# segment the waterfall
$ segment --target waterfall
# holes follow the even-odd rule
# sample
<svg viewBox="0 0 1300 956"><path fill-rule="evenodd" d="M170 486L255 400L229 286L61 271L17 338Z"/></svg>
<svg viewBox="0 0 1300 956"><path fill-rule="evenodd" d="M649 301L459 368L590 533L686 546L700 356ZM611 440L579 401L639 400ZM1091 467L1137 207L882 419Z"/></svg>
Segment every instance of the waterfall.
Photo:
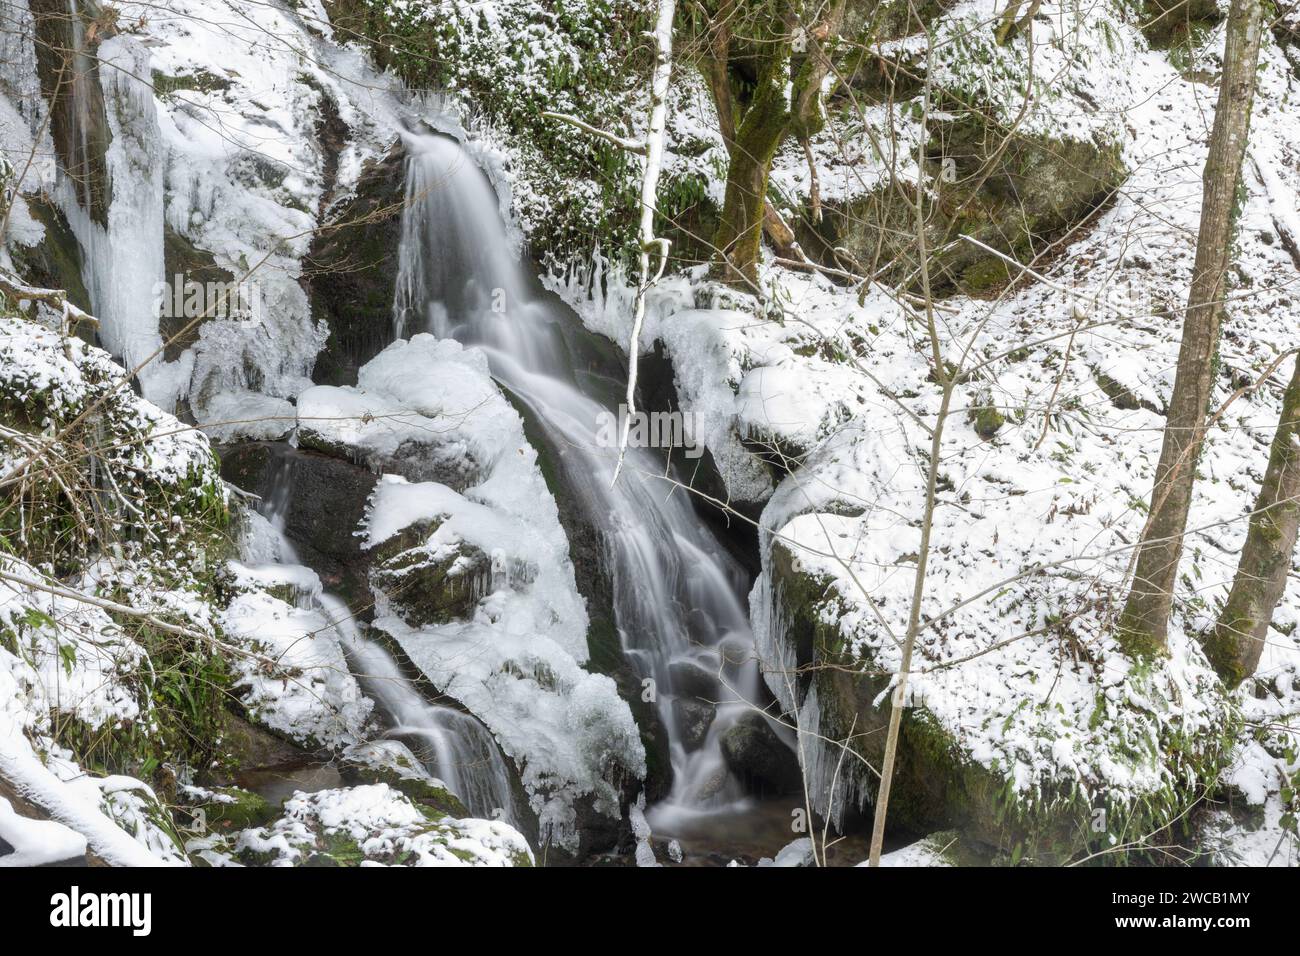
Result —
<svg viewBox="0 0 1300 956"><path fill-rule="evenodd" d="M390 651L364 634L344 600L317 587L296 597L301 605L320 610L341 646L355 677L390 725L385 735L405 742L433 776L441 781L477 817L500 819L518 827L510 771L490 732L476 719L451 707L430 703L410 681ZM291 565L301 563L284 530L293 492L291 464L286 460L278 469L271 488L258 507L278 538L274 551L279 563Z"/></svg>
<svg viewBox="0 0 1300 956"><path fill-rule="evenodd" d="M684 817L748 806L739 781L728 771L721 750L721 735L760 698L760 681L744 599L745 576L694 512L687 492L664 480L664 463L646 448L632 448L618 484L610 487L617 454L600 430L612 411L585 393L574 373L555 308L531 292L527 276L511 255L493 187L455 141L446 136L407 134L407 179L393 324L397 337L423 331L484 349L498 382L528 407L542 427L591 526L603 529L604 560L612 581L615 621L626 656L641 677L653 681L655 705L669 737L674 780L671 796L651 811L651 819L668 828ZM698 722L701 704L714 714L702 741L685 733L692 710Z"/></svg>

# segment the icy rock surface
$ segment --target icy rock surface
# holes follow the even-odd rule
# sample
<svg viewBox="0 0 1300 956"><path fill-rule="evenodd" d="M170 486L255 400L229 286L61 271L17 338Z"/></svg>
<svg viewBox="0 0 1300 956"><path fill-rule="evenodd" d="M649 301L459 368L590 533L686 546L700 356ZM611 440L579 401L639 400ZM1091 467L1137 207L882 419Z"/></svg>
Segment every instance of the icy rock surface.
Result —
<svg viewBox="0 0 1300 956"><path fill-rule="evenodd" d="M624 778L644 775L644 751L631 713L610 678L585 671L587 618L556 509L518 415L493 384L481 352L423 334L395 342L361 370L356 389L313 388L299 398L300 429L380 468L404 441L421 445L423 461L470 459L477 464L466 488L386 474L374 489L363 534L364 545L373 550L398 535L421 529L414 552L424 564L453 559L468 546L490 558L490 573L467 617L446 623L417 622L391 611L389 597L376 585L376 627L392 637L439 691L456 699L485 724L519 769L545 840L568 849L577 845L575 801L589 797L598 813L618 815ZM387 410L369 420L330 423L339 407Z"/></svg>

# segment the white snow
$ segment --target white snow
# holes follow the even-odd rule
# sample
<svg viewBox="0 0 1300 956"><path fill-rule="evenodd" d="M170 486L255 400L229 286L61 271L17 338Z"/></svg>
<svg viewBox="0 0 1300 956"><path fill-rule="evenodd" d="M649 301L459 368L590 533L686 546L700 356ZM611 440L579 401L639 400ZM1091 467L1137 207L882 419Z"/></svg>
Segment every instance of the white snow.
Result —
<svg viewBox="0 0 1300 956"><path fill-rule="evenodd" d="M463 542L491 557L494 579L469 620L415 627L388 611L386 595L377 590L376 627L392 636L438 690L455 698L484 723L520 769L534 810L541 816L544 839L568 848L576 842L574 800L591 794L599 812L618 814L621 774L644 775L644 753L634 721L610 678L585 672L587 619L554 503L517 414L496 390L481 352L423 334L392 345L361 370L357 389L313 389L299 398L300 417L355 401L373 407L377 401L391 402L401 414L388 420L332 423L332 416L306 417L299 428L328 428L327 439L342 442L364 461L392 453L396 433L415 436L437 456L447 441L458 455L465 448L477 466L472 486L459 491L438 482L411 482L397 475L384 475L372 496L364 530L366 547L375 547L414 523L433 522L424 537L422 560L440 561L454 554Z"/></svg>
<svg viewBox="0 0 1300 956"><path fill-rule="evenodd" d="M506 823L474 819L431 819L402 794L384 783L307 794L299 792L285 802L284 816L269 827L246 830L239 835L236 850L271 855L271 866L286 866L301 862L324 842L326 846L339 839L351 840L369 864L428 866L514 866L521 860L532 864L532 853L522 836Z"/></svg>
<svg viewBox="0 0 1300 956"><path fill-rule="evenodd" d="M8 800L0 796L0 837L13 851L0 856L0 868L11 867L39 866L73 860L83 856L87 846L86 838L58 821L34 819L18 815Z"/></svg>
<svg viewBox="0 0 1300 956"><path fill-rule="evenodd" d="M219 618L226 638L255 655L235 660L236 689L251 714L261 722L303 744L339 748L360 741L372 707L349 670L333 623L319 607L297 607L262 590L253 590L235 597ZM259 587L280 585L309 592L321 590L319 581L309 569L288 565L249 568L236 564L232 566L238 580Z"/></svg>

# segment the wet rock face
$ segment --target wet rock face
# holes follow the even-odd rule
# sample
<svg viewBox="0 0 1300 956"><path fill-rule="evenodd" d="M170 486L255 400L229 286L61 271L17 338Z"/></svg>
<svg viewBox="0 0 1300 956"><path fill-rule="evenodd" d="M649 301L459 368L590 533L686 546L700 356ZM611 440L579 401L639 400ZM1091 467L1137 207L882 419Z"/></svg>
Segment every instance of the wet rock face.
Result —
<svg viewBox="0 0 1300 956"><path fill-rule="evenodd" d="M716 672L711 672L697 660L684 658L671 661L669 667L670 681L675 692L687 698L696 699L708 702L716 702L719 698L720 686Z"/></svg>
<svg viewBox="0 0 1300 956"><path fill-rule="evenodd" d="M29 5L35 20L37 68L43 96L54 105L50 125L55 147L64 170L77 187L78 199L92 219L106 227L112 189L105 156L113 137L109 127L95 53L99 42L115 32L116 14L91 0L82 0L79 24L70 17L66 0L31 0ZM79 106L84 112L79 123L77 116ZM73 56L80 46L83 57Z"/></svg>
<svg viewBox="0 0 1300 956"><path fill-rule="evenodd" d="M638 727L646 755L647 772L644 784L645 797L652 803L666 797L671 790L673 777L668 733L653 702L645 700L642 680L625 657L613 610L613 587L604 557L604 530L590 521L559 457L565 455L565 449L551 444L545 429L539 425L529 408L521 402L512 402L524 421L525 435L538 453L539 466L556 503L575 569L575 583L587 606L589 621L587 670L611 677L617 684L619 695L628 703ZM594 357L589 356L574 366L595 374L604 366ZM625 791L628 801L636 797L635 781L630 781Z"/></svg>
<svg viewBox="0 0 1300 956"><path fill-rule="evenodd" d="M785 795L800 792L802 776L794 753L784 745L761 714L752 712L744 715L721 734L721 750L729 769L741 779L750 791L765 796Z"/></svg>
<svg viewBox="0 0 1300 956"><path fill-rule="evenodd" d="M340 592L354 610L368 609L371 603L367 578L368 560L355 533L365 514L365 506L377 478L366 469L343 460L276 442L246 442L220 449L223 478L241 488L269 500L281 471L288 469L292 492L285 506L285 533L307 564L317 570L326 588Z"/></svg>
<svg viewBox="0 0 1300 956"><path fill-rule="evenodd" d="M686 460L678 449L673 462L678 466L680 480L700 493L694 500L700 519L709 525L718 539L738 562L752 574L757 574L759 569L756 523L761 515L763 501L739 501L728 492L711 451L706 448L701 456L693 461ZM639 407L650 412L681 412L681 407L675 384L675 374L672 360L661 341L656 340L652 352L641 357L638 363ZM721 509L710 505L707 499L725 501L746 520L739 520Z"/></svg>
<svg viewBox="0 0 1300 956"><path fill-rule="evenodd" d="M363 171L354 197L332 213L319 231L304 262L304 282L314 316L328 323L329 338L315 365L313 380L319 384L339 385L356 384L358 369L386 346L393 336L393 307L398 269L397 252L400 244L405 154L398 146Z"/></svg>

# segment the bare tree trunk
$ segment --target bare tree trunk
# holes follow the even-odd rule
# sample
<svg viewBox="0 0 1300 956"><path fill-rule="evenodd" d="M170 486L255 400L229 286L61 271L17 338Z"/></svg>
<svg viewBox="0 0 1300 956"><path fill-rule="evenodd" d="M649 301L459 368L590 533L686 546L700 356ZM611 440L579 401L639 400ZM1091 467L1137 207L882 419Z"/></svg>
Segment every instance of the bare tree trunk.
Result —
<svg viewBox="0 0 1300 956"><path fill-rule="evenodd" d="M1223 308L1225 280L1235 222L1236 194L1246 148L1261 33L1261 0L1233 0L1229 17L1222 79L1203 181L1203 199L1194 270L1185 319L1175 381L1152 498L1151 512L1142 534L1133 584L1120 623L1118 638L1129 654L1148 655L1163 652L1197 463L1204 438Z"/></svg>
<svg viewBox="0 0 1300 956"><path fill-rule="evenodd" d="M1211 663L1229 687L1235 687L1257 668L1273 614L1286 587L1300 520L1300 357L1286 391L1267 466L1229 597L1213 632L1204 644Z"/></svg>
<svg viewBox="0 0 1300 956"><path fill-rule="evenodd" d="M875 806L868 862L871 867L880 867L890 797L913 654L922 623L921 614L936 503L937 486L942 457L942 438L951 407L957 376L949 374L944 361L929 275L925 209L925 190L917 188L916 192L915 213L916 243L920 275L925 302L927 330L929 336L933 374L942 387L942 398L931 436L931 444L927 468L927 483L916 570L900 669L891 699L891 710ZM917 159L919 168L926 142L931 98L934 46L933 37L927 29L925 85L923 89Z"/></svg>

